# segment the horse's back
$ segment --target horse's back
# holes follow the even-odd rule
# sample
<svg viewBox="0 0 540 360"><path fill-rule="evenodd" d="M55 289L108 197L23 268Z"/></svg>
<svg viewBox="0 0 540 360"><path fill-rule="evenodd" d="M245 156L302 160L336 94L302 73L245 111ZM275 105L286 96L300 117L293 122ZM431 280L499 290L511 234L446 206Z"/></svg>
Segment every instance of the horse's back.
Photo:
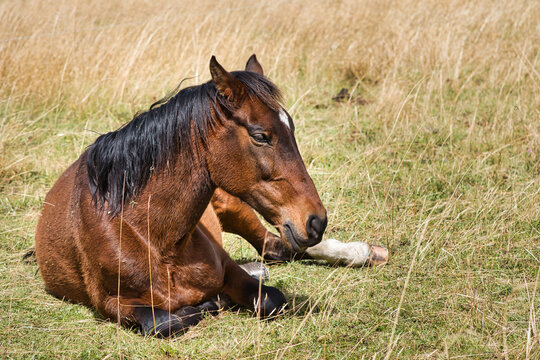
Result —
<svg viewBox="0 0 540 360"><path fill-rule="evenodd" d="M35 237L35 248L38 265L48 291L59 298L65 298L73 302L87 304L91 303L86 291L81 269L81 261L77 247L77 219L78 212L76 206L78 202L75 197L79 196L81 190L77 188L78 175L81 164L81 158L68 168L60 177L46 196L41 214L37 225Z"/></svg>

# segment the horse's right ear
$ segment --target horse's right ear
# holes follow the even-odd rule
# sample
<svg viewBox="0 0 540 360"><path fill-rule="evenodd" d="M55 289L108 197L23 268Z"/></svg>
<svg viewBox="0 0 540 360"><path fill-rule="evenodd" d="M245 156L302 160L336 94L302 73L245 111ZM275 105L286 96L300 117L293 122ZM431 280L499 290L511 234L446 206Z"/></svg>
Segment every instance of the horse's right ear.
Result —
<svg viewBox="0 0 540 360"><path fill-rule="evenodd" d="M219 64L214 56L212 56L210 62L210 66L209 66L211 75L217 90L220 95L226 98L231 102L239 101L244 93L244 85L231 74L227 71Z"/></svg>
<svg viewBox="0 0 540 360"><path fill-rule="evenodd" d="M248 71L260 74L260 75L264 75L263 69L259 62L258 61L255 54L253 54L248 60L246 64L245 71Z"/></svg>

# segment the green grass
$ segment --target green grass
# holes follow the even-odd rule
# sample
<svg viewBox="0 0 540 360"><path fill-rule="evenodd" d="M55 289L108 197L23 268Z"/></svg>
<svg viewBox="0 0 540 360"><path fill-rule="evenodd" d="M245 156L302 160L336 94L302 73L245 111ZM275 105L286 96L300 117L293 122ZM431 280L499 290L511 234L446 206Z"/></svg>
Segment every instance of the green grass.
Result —
<svg viewBox="0 0 540 360"><path fill-rule="evenodd" d="M270 283L286 293L291 309L285 316L273 322L260 322L245 312L228 311L215 318L209 318L178 339L166 341L144 338L134 332L103 321L89 309L59 301L46 294L35 265L22 262L21 257L32 244L34 227L44 194L63 169L59 165L23 172L4 170L0 201L1 311L3 356L18 358L101 358L107 356L133 358L166 358L172 356L206 358L278 357L289 358L382 358L388 351L392 339L392 358L443 358L464 355L474 358L493 358L505 353L518 359L525 354L528 332L532 337L538 326L534 317L539 305L537 290L540 259L538 152L530 149L519 125L509 134L485 130L468 137L466 121L456 121L449 127L442 114L425 102L417 105L435 113L427 123L417 123L405 129L395 129L395 136L379 122L359 114L369 111L351 104L330 104L324 109L313 109L308 101L326 101L325 94L315 94L297 108L298 137L303 154L330 214L329 237L383 244L391 250L391 262L384 267L359 269L335 268L313 262L301 262L272 266ZM94 116L73 121L67 111L53 111L41 122L24 128L30 135L8 142L7 148L25 145L26 152L38 163L49 157L63 164L75 160L81 148L84 124ZM242 240L227 236L226 247L235 259L256 259L256 253ZM464 100L443 110L455 113L471 105ZM537 336L532 344L531 358L538 354ZM121 123L127 117L117 114L114 121ZM95 135L85 135L84 143L88 144ZM477 114L479 123L490 119Z"/></svg>
<svg viewBox="0 0 540 360"><path fill-rule="evenodd" d="M540 91L538 36L538 6L527 7L518 1L500 8L485 0L475 5L458 1L452 11L435 6L432 13L413 2L384 12L376 5L366 5L365 14L340 12L339 4L325 3L326 12L308 8L284 31L262 26L233 43L234 35L220 40L246 50L234 62L241 65L253 51L266 50L259 60L271 68L270 75L285 92L287 106L295 119L298 144L330 217L326 237L380 244L390 249L391 261L383 267L352 269L305 261L270 266L270 284L284 291L292 309L275 321L261 322L245 311L229 311L205 320L175 340L150 339L101 319L92 310L55 299L45 293L36 264L22 262L22 256L33 244L34 229L44 196L61 173L99 133L115 129L175 85L182 76L191 76L192 69L166 76L162 62L173 68L170 58L151 58L146 76L134 70L123 84L112 73L110 81L77 75L87 69L115 72L91 62L69 65L64 86L51 79L51 87L17 92L18 82L30 81L27 75L0 74L5 81L0 89L0 358L160 359L183 358L381 359L385 358L416 359L540 359L539 315L540 311ZM245 242L228 234L224 245L235 260L257 259L256 252ZM368 101L363 106L354 101L335 103L330 99L344 86ZM116 42L92 42L82 34L90 49L109 50ZM270 7L253 15L264 23L278 10ZM280 59L265 48L267 42L280 45ZM360 51L351 46L360 38L368 43ZM409 17L423 23L419 34ZM44 85L49 72L34 81ZM125 26L129 46L136 44ZM234 27L224 29L224 34L238 34ZM456 46L441 50L447 39ZM208 18L220 24L221 19L211 14ZM284 14L278 21L286 23L290 15ZM371 28L371 17L381 25ZM210 77L203 67L202 80ZM236 59L232 49L226 56Z"/></svg>

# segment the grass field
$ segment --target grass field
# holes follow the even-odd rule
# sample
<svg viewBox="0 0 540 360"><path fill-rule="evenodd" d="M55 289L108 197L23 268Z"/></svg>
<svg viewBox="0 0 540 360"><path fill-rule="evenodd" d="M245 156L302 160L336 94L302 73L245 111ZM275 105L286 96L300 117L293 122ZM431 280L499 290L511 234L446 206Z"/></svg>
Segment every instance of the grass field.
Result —
<svg viewBox="0 0 540 360"><path fill-rule="evenodd" d="M364 359L540 359L540 1L443 1L246 1L157 1L30 1L0 1L0 358L116 358L139 359L191 358ZM44 196L59 175L101 133L115 129L188 78L186 86L209 80L208 63L213 53L228 70L241 69L251 54L256 53L266 72L284 91L286 107L295 120L300 149L329 214L328 237L382 244L391 250L391 262L384 267L357 269L331 267L308 261L272 266L270 284L284 291L293 310L274 322L261 322L245 312L230 311L206 320L175 340L155 340L105 322L87 308L62 302L46 294L36 265L20 259L33 244L34 230ZM256 259L256 254L247 243L228 235L225 246L234 259ZM339 104L330 99L345 86L352 95Z"/></svg>

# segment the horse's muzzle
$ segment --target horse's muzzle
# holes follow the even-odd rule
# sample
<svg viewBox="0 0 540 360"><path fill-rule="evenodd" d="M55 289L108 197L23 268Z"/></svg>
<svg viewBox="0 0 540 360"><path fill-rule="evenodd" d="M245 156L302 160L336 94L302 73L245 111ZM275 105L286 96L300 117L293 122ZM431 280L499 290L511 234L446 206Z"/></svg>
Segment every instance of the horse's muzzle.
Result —
<svg viewBox="0 0 540 360"><path fill-rule="evenodd" d="M300 234L294 224L288 221L283 225L283 233L295 252L303 252L307 248L318 244L321 240L327 225L327 217L322 218L316 215L310 215L306 223L306 231L307 237Z"/></svg>

